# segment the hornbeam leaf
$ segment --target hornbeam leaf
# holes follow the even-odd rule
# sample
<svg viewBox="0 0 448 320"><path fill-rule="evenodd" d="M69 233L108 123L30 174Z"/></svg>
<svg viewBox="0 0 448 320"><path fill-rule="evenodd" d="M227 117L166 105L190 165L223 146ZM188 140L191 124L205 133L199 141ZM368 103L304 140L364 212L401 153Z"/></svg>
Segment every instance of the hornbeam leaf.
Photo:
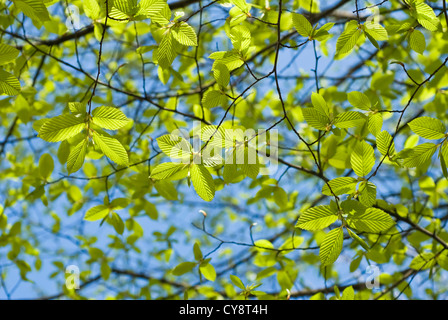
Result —
<svg viewBox="0 0 448 320"><path fill-rule="evenodd" d="M18 95L21 89L21 88L19 80L13 75L5 71L0 69L0 94L5 94L11 96Z"/></svg>
<svg viewBox="0 0 448 320"><path fill-rule="evenodd" d="M199 268L199 269L201 273L204 277L205 278L210 281L215 281L216 277L216 272L213 266L209 263L202 263Z"/></svg>
<svg viewBox="0 0 448 320"><path fill-rule="evenodd" d="M188 164L178 163L166 162L168 163L162 163L155 167L151 172L150 178L158 180L165 180L163 179L172 180L178 180L187 177L188 173Z"/></svg>
<svg viewBox="0 0 448 320"><path fill-rule="evenodd" d="M358 28L358 22L353 20L348 23L346 28L342 34L339 37L336 44L336 55L344 55L350 52L355 46L362 33L361 29Z"/></svg>
<svg viewBox="0 0 448 320"><path fill-rule="evenodd" d="M193 262L182 262L173 269L172 274L176 276L179 276L191 271L197 264Z"/></svg>
<svg viewBox="0 0 448 320"><path fill-rule="evenodd" d="M173 38L179 42L181 44L187 46L197 46L197 36L193 28L185 22L179 22L181 23L176 23L176 25L170 29L173 36Z"/></svg>
<svg viewBox="0 0 448 320"><path fill-rule="evenodd" d="M412 131L421 137L426 139L433 140L441 139L445 137L446 128L444 124L440 120L429 117L420 117L413 120L408 124Z"/></svg>
<svg viewBox="0 0 448 320"><path fill-rule="evenodd" d="M351 177L339 177L334 179L333 179L323 185L322 192L325 195L332 196L333 194L335 195L350 194L356 191L357 180L355 178Z"/></svg>
<svg viewBox="0 0 448 320"><path fill-rule="evenodd" d="M403 160L403 165L407 167L417 167L423 165L427 161L431 159L437 149L437 145L430 143L423 143L413 148L409 148L405 149L398 153L398 157Z"/></svg>
<svg viewBox="0 0 448 320"><path fill-rule="evenodd" d="M327 227L333 223L338 219L337 213L335 213L329 205L320 206L312 207L304 211L300 216L296 225L296 227L307 230L319 230L323 229Z"/></svg>
<svg viewBox="0 0 448 320"><path fill-rule="evenodd" d="M99 134L95 131L93 134L93 138L94 144L98 146L103 153L111 160L116 163L120 165L127 166L129 162L128 156L127 152L121 143L117 139L109 137Z"/></svg>
<svg viewBox="0 0 448 320"><path fill-rule="evenodd" d="M385 28L383 27L379 24L372 21L368 22L366 22L364 26L364 31L374 39L377 41L381 41L388 40L388 34Z"/></svg>
<svg viewBox="0 0 448 320"><path fill-rule="evenodd" d="M316 129L321 130L326 130L329 128L330 120L325 116L314 108L302 108L302 113L304 118L308 124L310 126Z"/></svg>
<svg viewBox="0 0 448 320"><path fill-rule="evenodd" d="M343 244L343 231L342 226L338 228L334 229L327 233L323 241L320 246L319 256L322 266L328 266L332 264L336 261L340 254L342 250Z"/></svg>
<svg viewBox="0 0 448 320"><path fill-rule="evenodd" d="M100 13L101 9L97 1L98 0L84 0L83 3L84 10L87 16L88 17L93 20L95 20L99 18Z"/></svg>
<svg viewBox="0 0 448 320"><path fill-rule="evenodd" d="M383 123L383 118L381 114L382 113L373 113L368 116L368 129L371 134L375 136L377 136L381 131Z"/></svg>
<svg viewBox="0 0 448 320"><path fill-rule="evenodd" d="M71 150L67 160L67 169L69 174L70 174L77 171L82 167L87 151L88 139L84 139L79 143Z"/></svg>
<svg viewBox="0 0 448 320"><path fill-rule="evenodd" d="M8 63L16 59L20 52L20 51L13 47L6 44L1 43L0 46L0 65L3 65Z"/></svg>
<svg viewBox="0 0 448 320"><path fill-rule="evenodd" d="M103 205L99 205L92 208L87 211L84 217L84 220L91 221L96 221L102 219L107 216L108 212L109 214L109 209L107 206Z"/></svg>
<svg viewBox="0 0 448 320"><path fill-rule="evenodd" d="M293 13L292 20L293 20L293 24L295 28L300 35L304 37L308 37L312 36L313 28L310 22L302 15L301 14Z"/></svg>
<svg viewBox="0 0 448 320"><path fill-rule="evenodd" d="M75 116L71 114L64 114L59 116L49 119L43 123L39 130L39 137L46 141L51 142L55 142L65 140L69 138L74 136L83 130L85 126L85 122L84 118Z"/></svg>
<svg viewBox="0 0 448 320"><path fill-rule="evenodd" d="M352 227L358 231L363 232L369 232L376 233L389 230L391 228L395 225L394 220L387 213L380 209L376 208L368 208L363 212L357 212L352 216L347 219L348 224Z"/></svg>
<svg viewBox="0 0 448 320"><path fill-rule="evenodd" d="M141 0L138 5L138 10L136 14L136 16L138 16L142 15L151 18L152 22L156 22L163 25L169 23L169 19L166 19L162 13L162 12L167 6L167 5L166 1L160 0Z"/></svg>
<svg viewBox="0 0 448 320"><path fill-rule="evenodd" d="M417 53L422 54L426 48L426 41L424 36L422 32L416 29L413 29L410 34L409 39L409 44L412 50L416 51Z"/></svg>
<svg viewBox="0 0 448 320"><path fill-rule="evenodd" d="M54 167L54 163L53 159L50 154L46 153L44 154L43 154L39 160L39 169L41 177L46 180L47 179L48 179L53 171Z"/></svg>
<svg viewBox="0 0 448 320"><path fill-rule="evenodd" d="M168 30L163 36L158 48L157 55L158 62L161 67L165 69L170 67L177 55L174 44L173 42L174 42L172 33Z"/></svg>
<svg viewBox="0 0 448 320"><path fill-rule="evenodd" d="M51 20L47 9L45 5L42 0L13 0L14 4L27 16L31 18L34 22L35 21L43 22Z"/></svg>
<svg viewBox="0 0 448 320"><path fill-rule="evenodd" d="M420 271L422 270L426 270L432 268L436 263L436 255L433 253L426 252L420 254L413 259L410 264L410 268Z"/></svg>
<svg viewBox="0 0 448 320"><path fill-rule="evenodd" d="M365 250L369 251L370 249L370 248L365 241L361 238L354 232L347 228L347 230L350 236L351 237L357 241Z"/></svg>
<svg viewBox="0 0 448 320"><path fill-rule="evenodd" d="M372 206L376 200L376 197L377 193L375 183L374 185L371 181L366 182L365 181L360 184L359 189L359 201L363 204L368 207Z"/></svg>
<svg viewBox="0 0 448 320"><path fill-rule="evenodd" d="M158 145L162 152L166 154L167 156L178 159L184 158L190 156L192 148L189 142L185 139L179 136L172 134L167 134L157 138Z"/></svg>
<svg viewBox="0 0 448 320"><path fill-rule="evenodd" d="M368 111L371 107L371 103L369 98L364 93L356 91L351 91L353 92L348 93L348 100L351 105L357 108Z"/></svg>
<svg viewBox="0 0 448 320"><path fill-rule="evenodd" d="M388 156L393 156L395 153L395 146L391 135L386 131L382 131L377 135L376 139L377 147L380 152L383 156L390 155Z"/></svg>
<svg viewBox="0 0 448 320"><path fill-rule="evenodd" d="M339 128L343 129L355 127L361 124L365 121L366 117L362 113L355 111L347 111L341 113L337 115L334 121L334 125Z"/></svg>
<svg viewBox="0 0 448 320"><path fill-rule="evenodd" d="M221 63L218 63L214 65L213 70L213 74L215 79L220 86L225 87L229 84L230 78L230 74L229 70L226 65L225 65Z"/></svg>
<svg viewBox="0 0 448 320"><path fill-rule="evenodd" d="M92 115L92 122L97 125L105 129L116 130L124 126L129 123L129 120L124 113L120 110L116 108L107 106L102 106L93 110Z"/></svg>
<svg viewBox="0 0 448 320"><path fill-rule="evenodd" d="M328 118L330 117L330 112L327 104L324 98L318 93L313 92L311 96L311 100L314 107L320 113Z"/></svg>
<svg viewBox="0 0 448 320"><path fill-rule="evenodd" d="M356 145L351 155L350 161L353 169L359 177L363 177L369 174L375 164L375 160L374 151L371 145L364 141L359 141Z"/></svg>
<svg viewBox="0 0 448 320"><path fill-rule="evenodd" d="M190 171L191 180L194 188L196 192L204 201L209 201L213 200L215 193L215 185L212 177L210 173L207 168L203 165L199 164L194 164L194 162L191 166Z"/></svg>

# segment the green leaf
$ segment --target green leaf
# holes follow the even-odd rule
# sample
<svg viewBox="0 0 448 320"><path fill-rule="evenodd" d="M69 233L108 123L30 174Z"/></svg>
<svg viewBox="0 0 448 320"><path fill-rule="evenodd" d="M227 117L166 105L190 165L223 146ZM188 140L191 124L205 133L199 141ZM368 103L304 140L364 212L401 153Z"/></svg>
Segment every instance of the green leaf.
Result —
<svg viewBox="0 0 448 320"><path fill-rule="evenodd" d="M74 115L78 117L79 117L78 115L84 116L86 113L86 105L85 103L77 102L69 102L68 105L70 112Z"/></svg>
<svg viewBox="0 0 448 320"><path fill-rule="evenodd" d="M162 25L169 23L169 18L171 17L171 13L166 1L160 0L141 0L138 5L138 10L135 16L143 16L151 18L152 22Z"/></svg>
<svg viewBox="0 0 448 320"><path fill-rule="evenodd" d="M339 177L334 179L333 179L323 185L322 192L325 195L332 196L334 192L335 195L350 194L354 193L356 189L357 181L355 178L351 177Z"/></svg>
<svg viewBox="0 0 448 320"><path fill-rule="evenodd" d="M416 29L412 29L409 38L409 42L411 49L420 54L423 54L426 48L426 41L424 36L423 33Z"/></svg>
<svg viewBox="0 0 448 320"><path fill-rule="evenodd" d="M249 7L246 1L244 0L231 0L235 6L236 6L243 12L248 12L249 8Z"/></svg>
<svg viewBox="0 0 448 320"><path fill-rule="evenodd" d="M391 228L395 225L394 220L387 213L380 209L376 208L368 208L363 212L357 212L352 216L347 219L348 224L355 229L360 232L371 232L376 233L389 230Z"/></svg>
<svg viewBox="0 0 448 320"><path fill-rule="evenodd" d="M111 268L107 262L107 260L103 260L101 263L100 270L101 276L104 280L108 280L110 276L112 270L111 269Z"/></svg>
<svg viewBox="0 0 448 320"><path fill-rule="evenodd" d="M205 93L202 99L202 103L206 108L210 109L216 107L220 105L224 105L226 103L227 99L226 97L221 91L217 90L210 89L205 92Z"/></svg>
<svg viewBox="0 0 448 320"><path fill-rule="evenodd" d="M361 29L359 29L357 21L351 20L347 25L344 31L339 37L336 44L336 55L344 55L352 51L356 44L362 33Z"/></svg>
<svg viewBox="0 0 448 320"><path fill-rule="evenodd" d="M377 135L376 139L377 147L380 152L383 156L390 155L388 156L393 156L395 153L395 146L392 138L390 134L386 131L382 131Z"/></svg>
<svg viewBox="0 0 448 320"><path fill-rule="evenodd" d="M244 160L242 164L241 165L242 173L252 179L256 179L259 173L260 167L259 159L255 148L246 148L245 146L244 151Z"/></svg>
<svg viewBox="0 0 448 320"><path fill-rule="evenodd" d="M98 132L93 132L93 141L108 158L119 165L128 166L129 162L128 156L127 152L121 143L117 139L105 136L97 133Z"/></svg>
<svg viewBox="0 0 448 320"><path fill-rule="evenodd" d="M209 263L202 263L199 268L199 269L201 273L207 280L211 281L215 281L216 277L216 272L213 266Z"/></svg>
<svg viewBox="0 0 448 320"><path fill-rule="evenodd" d="M13 47L3 43L0 43L0 65L3 65L15 60L19 54L21 52L20 51Z"/></svg>
<svg viewBox="0 0 448 320"><path fill-rule="evenodd" d="M115 210L118 210L126 208L130 203L130 200L126 198L114 198L110 203L109 207Z"/></svg>
<svg viewBox="0 0 448 320"><path fill-rule="evenodd" d="M418 167L422 165L431 159L437 149L437 145L430 143L424 143L412 148L407 148L401 151L397 156L401 159L403 159L403 165L406 167Z"/></svg>
<svg viewBox="0 0 448 320"><path fill-rule="evenodd" d="M365 120L365 116L361 113L356 111L347 111L341 113L337 115L334 121L334 125L339 128L343 129L355 127L362 124Z"/></svg>
<svg viewBox="0 0 448 320"><path fill-rule="evenodd" d="M313 92L311 96L311 100L314 107L317 111L327 118L331 117L330 116L330 111L326 102L322 96L318 93Z"/></svg>
<svg viewBox="0 0 448 320"><path fill-rule="evenodd" d="M178 180L187 177L189 171L188 167L190 166L188 164L178 163L166 162L168 163L162 163L155 167L151 172L150 178L158 180L168 179L169 180Z"/></svg>
<svg viewBox="0 0 448 320"><path fill-rule="evenodd" d="M439 154L441 166L442 168L442 173L443 173L445 178L448 179L448 168L447 170L448 164L448 143L445 141L440 148Z"/></svg>
<svg viewBox="0 0 448 320"><path fill-rule="evenodd" d="M106 217L110 211L108 207L104 205L99 205L92 208L87 211L84 217L84 220L91 221L95 221L100 220Z"/></svg>
<svg viewBox="0 0 448 320"><path fill-rule="evenodd" d="M230 278L232 282L234 285L242 290L245 290L246 289L244 285L244 284L241 279L234 275L230 275Z"/></svg>
<svg viewBox="0 0 448 320"><path fill-rule="evenodd" d="M374 151L371 145L364 141L359 141L356 145L351 155L350 161L353 169L356 174L360 177L364 177L368 175L372 169L375 163Z"/></svg>
<svg viewBox="0 0 448 320"><path fill-rule="evenodd" d="M354 290L352 286L345 288L342 294L341 300L355 300L355 294Z"/></svg>
<svg viewBox="0 0 448 320"><path fill-rule="evenodd" d="M193 247L193 251L195 259L195 260L199 261L203 259L203 255L197 242L196 242Z"/></svg>
<svg viewBox="0 0 448 320"><path fill-rule="evenodd" d="M375 21L369 21L371 22L366 22L364 25L364 31L375 40L380 41L388 40L388 34L385 28L383 27L379 24L374 22Z"/></svg>
<svg viewBox="0 0 448 320"><path fill-rule="evenodd" d="M310 22L303 15L295 13L293 13L292 18L294 27L300 35L307 38L311 36L313 31L313 28Z"/></svg>
<svg viewBox="0 0 448 320"><path fill-rule="evenodd" d="M69 174L73 173L77 171L82 167L87 152L88 140L84 139L80 142L71 150L67 160L67 169Z"/></svg>
<svg viewBox="0 0 448 320"><path fill-rule="evenodd" d="M64 140L74 136L80 132L85 128L85 122L84 118L75 116L70 114L65 114L49 119L40 127L39 132L39 137L46 141L51 142L56 142Z"/></svg>
<svg viewBox="0 0 448 320"><path fill-rule="evenodd" d="M197 264L193 262L182 262L173 269L172 274L176 276L180 276L186 273L191 271Z"/></svg>
<svg viewBox="0 0 448 320"><path fill-rule="evenodd" d="M370 110L371 106L371 103L369 98L364 93L356 91L351 91L353 92L348 93L348 100L351 105L362 110L366 110L366 111Z"/></svg>
<svg viewBox="0 0 448 320"><path fill-rule="evenodd" d="M365 250L369 251L370 249L370 248L365 241L361 238L356 234L357 233L352 232L348 227L347 230L350 236L351 237L362 246Z"/></svg>
<svg viewBox="0 0 448 320"><path fill-rule="evenodd" d="M165 180L159 180L154 182L154 186L158 193L167 200L178 200L178 193L172 182Z"/></svg>
<svg viewBox="0 0 448 320"><path fill-rule="evenodd" d="M322 41L325 40L331 36L330 32L329 34L330 29L334 26L334 23L327 23L313 33L312 38L318 41Z"/></svg>
<svg viewBox="0 0 448 320"><path fill-rule="evenodd" d="M383 118L381 114L382 113L373 113L368 116L368 129L370 133L376 137L381 131L383 123Z"/></svg>
<svg viewBox="0 0 448 320"><path fill-rule="evenodd" d="M360 184L359 189L359 201L363 204L368 207L372 206L375 203L376 199L376 193L377 195L375 183L374 185L371 181L366 182L365 181Z"/></svg>
<svg viewBox="0 0 448 320"><path fill-rule="evenodd" d="M448 253L446 250L439 255L438 255L436 259L438 264L441 265L439 266L445 270L448 270Z"/></svg>
<svg viewBox="0 0 448 320"><path fill-rule="evenodd" d="M322 266L327 266L331 265L336 261L340 254L342 250L343 244L343 230L341 227L334 229L327 233L323 241L320 246L319 256Z"/></svg>
<svg viewBox="0 0 448 320"><path fill-rule="evenodd" d="M172 134L167 134L160 137L156 139L159 147L162 151L164 153L171 158L180 159L188 157L189 158L192 151L192 148L189 142L185 139L179 136Z"/></svg>
<svg viewBox="0 0 448 320"><path fill-rule="evenodd" d="M327 205L323 205L325 206L320 206L312 207L304 211L300 216L296 225L296 227L307 230L320 230L325 228L329 226L333 223L338 219L337 213L333 211L331 207Z"/></svg>
<svg viewBox="0 0 448 320"><path fill-rule="evenodd" d="M45 180L47 180L50 176L53 171L54 167L54 163L53 159L50 154L46 153L44 154L43 154L39 160L39 170L41 177Z"/></svg>
<svg viewBox="0 0 448 320"><path fill-rule="evenodd" d="M219 85L223 87L227 87L229 83L230 79L230 74L229 70L226 65L221 63L218 63L214 65L213 70L213 74L215 79Z"/></svg>
<svg viewBox="0 0 448 320"><path fill-rule="evenodd" d="M129 120L123 112L117 108L105 106L101 106L93 110L92 115L92 122L102 128L112 130L116 130L124 126L129 123Z"/></svg>
<svg viewBox="0 0 448 320"><path fill-rule="evenodd" d="M213 200L215 193L215 185L212 177L210 173L204 165L192 163L190 170L191 179L194 188L196 192L203 200L208 201Z"/></svg>
<svg viewBox="0 0 448 320"><path fill-rule="evenodd" d="M235 50L244 55L244 54L250 46L251 44L251 34L249 29L245 26L241 25L237 25L230 30L230 32L229 36Z"/></svg>
<svg viewBox="0 0 448 320"><path fill-rule="evenodd" d="M98 0L84 0L83 3L83 7L86 14L90 19L95 20L99 18L101 9L97 1Z"/></svg>
<svg viewBox="0 0 448 320"><path fill-rule="evenodd" d="M436 261L435 254L433 253L422 253L417 256L412 260L410 264L410 268L420 271L420 270L424 270L432 268L435 265Z"/></svg>
<svg viewBox="0 0 448 320"><path fill-rule="evenodd" d="M234 49L234 50L226 52L216 52L212 53L209 57L210 59L214 59L216 60L213 66L213 69L216 64L220 63L225 64L227 68L231 71L240 67L244 64L244 60L242 60L241 53Z"/></svg>
<svg viewBox="0 0 448 320"><path fill-rule="evenodd" d="M124 223L121 217L115 212L110 212L112 213L108 216L107 221L109 223L113 226L116 232L121 235L124 231Z"/></svg>
<svg viewBox="0 0 448 320"><path fill-rule="evenodd" d="M173 36L173 38L179 42L181 44L187 46L197 46L197 36L193 28L185 22L181 21L183 22L177 23L171 28L171 32Z"/></svg>
<svg viewBox="0 0 448 320"><path fill-rule="evenodd" d="M430 31L437 31L439 23L439 21L436 15L433 10L430 6L423 2L417 1L411 1L410 4L413 10L410 11L411 15L413 15L423 27Z"/></svg>
<svg viewBox="0 0 448 320"><path fill-rule="evenodd" d="M1 69L0 70L0 93L12 96L19 94L21 89L20 83L18 79L13 75Z"/></svg>
<svg viewBox="0 0 448 320"><path fill-rule="evenodd" d="M321 113L319 112L314 108L301 108L303 116L307 123L312 127L319 130L326 130L331 127L329 119Z"/></svg>
<svg viewBox="0 0 448 320"><path fill-rule="evenodd" d="M45 5L42 0L13 0L14 4L27 16L31 18L33 22L37 21L43 23L41 22L49 21L50 17L47 9Z"/></svg>
<svg viewBox="0 0 448 320"><path fill-rule="evenodd" d="M413 120L408 124L412 131L421 137L426 139L433 140L441 139L445 137L446 128L442 122L438 119L427 117L420 117Z"/></svg>
<svg viewBox="0 0 448 320"><path fill-rule="evenodd" d="M173 39L173 34L169 31L170 30L166 31L159 45L159 47L157 51L157 57L159 65L163 68L166 69L170 67L177 55L174 44Z"/></svg>

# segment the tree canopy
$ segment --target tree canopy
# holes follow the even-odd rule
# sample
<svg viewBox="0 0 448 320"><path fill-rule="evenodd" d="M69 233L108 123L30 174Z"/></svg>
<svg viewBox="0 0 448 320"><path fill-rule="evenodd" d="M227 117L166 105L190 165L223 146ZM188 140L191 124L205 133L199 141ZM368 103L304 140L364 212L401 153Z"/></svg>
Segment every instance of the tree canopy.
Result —
<svg viewBox="0 0 448 320"><path fill-rule="evenodd" d="M362 0L173 0L84 0L80 1L16 0L0 2L0 299L30 298L53 299L359 299L447 299L446 281L448 266L448 112L448 12L446 0L412 0L367 2Z"/></svg>

